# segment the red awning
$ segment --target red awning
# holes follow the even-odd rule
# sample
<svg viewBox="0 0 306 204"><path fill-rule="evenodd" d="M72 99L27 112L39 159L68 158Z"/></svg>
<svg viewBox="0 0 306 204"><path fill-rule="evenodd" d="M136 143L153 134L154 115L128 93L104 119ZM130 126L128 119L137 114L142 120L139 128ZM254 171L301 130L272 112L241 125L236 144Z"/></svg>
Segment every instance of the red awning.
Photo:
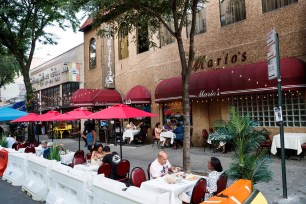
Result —
<svg viewBox="0 0 306 204"><path fill-rule="evenodd" d="M111 105L115 104L122 103L122 98L120 94L117 90L111 89L80 89L76 91L75 91L70 100L71 106L92 106L107 105Z"/></svg>
<svg viewBox="0 0 306 204"><path fill-rule="evenodd" d="M199 72L191 75L189 83L189 90L190 98L200 98L235 95L240 94L244 94L268 92L275 91L277 90L277 79L269 80L268 77L267 61L257 63L242 65L230 68L221 69L216 71ZM284 58L280 61L282 81L282 90L293 90L306 87L306 63L296 58ZM157 85L155 92L155 101L158 102L169 101L183 98L182 97L182 85L181 76L164 80Z"/></svg>
<svg viewBox="0 0 306 204"><path fill-rule="evenodd" d="M130 89L126 95L125 100L126 103L133 104L145 103L149 103L151 102L151 98L150 93L145 87L138 85Z"/></svg>

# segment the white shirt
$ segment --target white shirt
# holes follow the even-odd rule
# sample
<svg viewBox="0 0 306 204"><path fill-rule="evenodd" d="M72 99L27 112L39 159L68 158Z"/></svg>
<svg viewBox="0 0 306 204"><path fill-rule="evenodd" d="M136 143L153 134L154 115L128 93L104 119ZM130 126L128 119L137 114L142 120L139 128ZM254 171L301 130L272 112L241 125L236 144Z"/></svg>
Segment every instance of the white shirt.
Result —
<svg viewBox="0 0 306 204"><path fill-rule="evenodd" d="M7 148L12 148L13 144L17 141L12 137L7 137L6 140L8 144L7 143Z"/></svg>
<svg viewBox="0 0 306 204"><path fill-rule="evenodd" d="M168 159L165 165L161 165L158 161L158 159L155 159L155 161L153 161L150 167L150 179L153 179L157 177L160 177L168 173L168 170L171 166L170 161L169 163Z"/></svg>

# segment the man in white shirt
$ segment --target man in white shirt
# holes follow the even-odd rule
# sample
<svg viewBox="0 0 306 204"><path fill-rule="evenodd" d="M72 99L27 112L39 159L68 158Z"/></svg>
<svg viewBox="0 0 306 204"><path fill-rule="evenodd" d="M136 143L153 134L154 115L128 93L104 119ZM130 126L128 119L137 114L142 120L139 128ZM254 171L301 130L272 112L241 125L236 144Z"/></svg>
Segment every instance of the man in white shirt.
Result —
<svg viewBox="0 0 306 204"><path fill-rule="evenodd" d="M157 160L156 158L152 163L150 167L150 178L153 179L164 176L165 175L169 172L167 171L172 171L172 172L176 171L176 168L173 167L168 160L168 156L165 151L160 151L158 154Z"/></svg>
<svg viewBox="0 0 306 204"><path fill-rule="evenodd" d="M10 136L9 135L6 139L7 143L7 148L12 148L13 144L17 142L16 141L15 138L14 138Z"/></svg>

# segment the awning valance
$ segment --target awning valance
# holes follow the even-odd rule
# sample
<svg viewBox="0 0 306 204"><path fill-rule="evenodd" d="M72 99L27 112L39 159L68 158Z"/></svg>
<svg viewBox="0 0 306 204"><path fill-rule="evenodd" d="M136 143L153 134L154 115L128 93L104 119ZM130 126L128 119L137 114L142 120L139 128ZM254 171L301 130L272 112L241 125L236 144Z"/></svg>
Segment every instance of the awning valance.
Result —
<svg viewBox="0 0 306 204"><path fill-rule="evenodd" d="M151 96L149 90L148 91L145 87L138 85L130 89L127 93L125 98L125 102L128 104L132 104L147 103L151 103Z"/></svg>
<svg viewBox="0 0 306 204"><path fill-rule="evenodd" d="M226 68L214 71L200 72L192 74L189 81L189 90L190 98L204 98L222 96L227 96L241 94L260 93L273 91L277 91L277 79L269 80L268 77L267 61L257 63L242 65L230 68ZM282 86L283 90L295 90L306 86L306 64L301 60L294 58L284 58L280 61L282 81ZM174 77L176 78L165 79L158 84L155 91L155 101L159 102L175 100L180 100L182 97L182 81L181 77Z"/></svg>
<svg viewBox="0 0 306 204"><path fill-rule="evenodd" d="M121 103L122 103L122 99L121 95L117 90L111 89L80 89L76 91L75 91L70 100L71 107L72 106L92 106L111 105Z"/></svg>

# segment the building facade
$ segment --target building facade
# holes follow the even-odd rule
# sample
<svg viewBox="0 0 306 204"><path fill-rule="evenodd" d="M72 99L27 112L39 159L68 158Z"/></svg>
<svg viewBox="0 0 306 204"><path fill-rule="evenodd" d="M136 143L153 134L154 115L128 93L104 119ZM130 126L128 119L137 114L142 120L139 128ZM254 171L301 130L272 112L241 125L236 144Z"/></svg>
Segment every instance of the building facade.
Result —
<svg viewBox="0 0 306 204"><path fill-rule="evenodd" d="M277 104L277 80L268 80L267 71L267 51L266 36L274 28L279 36L280 46L281 68L283 79L283 112L285 131L290 132L306 132L306 64L306 46L305 42L306 34L306 0L293 0L289 1L279 0L256 0L252 1L246 0L237 1L223 0L211 0L203 6L198 15L195 42L196 59L190 82L191 118L193 129L193 145L200 146L204 143L201 135L202 129L209 129L215 121L228 118L228 110L230 106L235 106L241 114L248 113L273 135L278 133L279 129L274 117L274 108ZM147 89L151 97L150 108L153 113L157 113L160 117L152 118L152 125L156 122L175 122L182 119L182 110L180 76L181 68L177 46L176 42L165 32L166 40L155 40L161 48L154 48L140 49L139 41L133 42L133 36L123 31L113 41L115 76L115 87L124 97L134 87L139 85ZM100 80L92 78L104 76L101 69L94 73L89 71L85 75L85 83L89 87L94 88L87 79ZM84 50L89 49L90 38L95 38L96 30L84 33ZM85 65L89 58L89 53L85 52ZM188 29L186 27L185 42L188 42ZM103 85L96 82L96 86L102 89ZM105 61L101 58L100 64L105 66ZM97 45L104 40L97 38ZM102 46L98 49L105 50ZM97 55L97 66L99 64ZM104 56L103 52L99 55Z"/></svg>
<svg viewBox="0 0 306 204"><path fill-rule="evenodd" d="M38 66L30 70L30 77L33 88L36 94L37 108L36 112L45 112L49 110L56 109L62 112L66 112L71 110L70 105L70 100L73 93L84 86L84 46L85 45L81 44L68 51Z"/></svg>

